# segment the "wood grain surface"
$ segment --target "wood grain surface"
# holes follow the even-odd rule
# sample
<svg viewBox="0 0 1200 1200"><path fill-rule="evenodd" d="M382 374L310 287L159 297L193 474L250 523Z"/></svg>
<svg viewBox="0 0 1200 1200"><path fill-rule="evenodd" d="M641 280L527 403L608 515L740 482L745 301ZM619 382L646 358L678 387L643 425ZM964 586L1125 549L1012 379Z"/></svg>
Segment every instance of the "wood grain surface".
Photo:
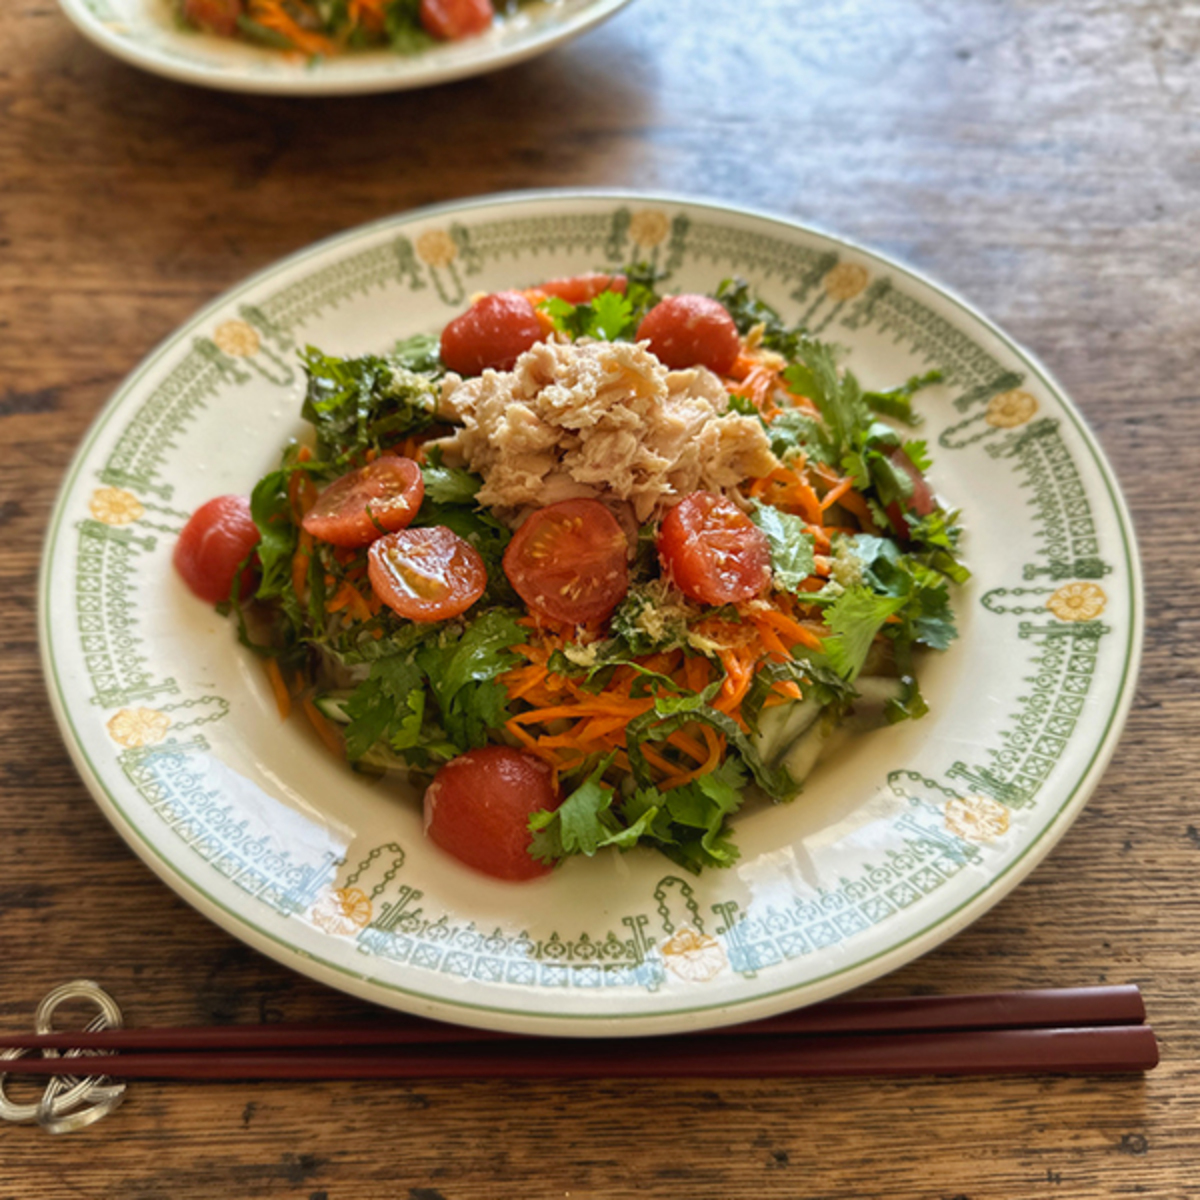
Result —
<svg viewBox="0 0 1200 1200"><path fill-rule="evenodd" d="M24 1030L41 995L69 977L94 977L120 1000L130 1024L348 1019L368 1008L294 974L235 942L160 885L110 828L73 771L44 695L36 646L35 589L43 530L68 459L101 405L140 358L203 304L248 274L324 235L429 202L526 187L603 185L674 191L766 209L827 228L899 257L967 297L1040 357L1078 403L1111 458L1136 518L1146 579L1148 628L1140 687L1125 735L1093 800L1047 862L1021 887L953 941L869 989L876 994L1133 981L1143 987L1165 1060L1143 1078L780 1082L134 1085L120 1111L86 1131L54 1139L33 1127L0 1126L0 1200L247 1200L545 1200L582 1197L999 1200L1200 1197L1200 1076L1196 1022L1200 991L1200 672L1200 522L1191 489L1200 467L1200 6L1190 0L640 0L578 41L511 70L422 92L317 101L241 97L178 86L117 63L78 37L52 0L11 0L0 7L0 921L0 1024Z"/></svg>

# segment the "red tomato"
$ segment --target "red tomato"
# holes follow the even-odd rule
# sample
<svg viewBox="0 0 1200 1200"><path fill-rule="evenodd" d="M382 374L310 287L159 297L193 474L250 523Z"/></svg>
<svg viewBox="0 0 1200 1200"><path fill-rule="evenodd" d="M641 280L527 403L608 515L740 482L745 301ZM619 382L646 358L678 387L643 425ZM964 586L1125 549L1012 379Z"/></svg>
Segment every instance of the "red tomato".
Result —
<svg viewBox="0 0 1200 1200"><path fill-rule="evenodd" d="M237 32L238 18L243 12L243 0L184 0L183 9L184 19L191 24L205 30L224 36L232 36Z"/></svg>
<svg viewBox="0 0 1200 1200"><path fill-rule="evenodd" d="M607 618L628 591L628 542L614 515L599 500L571 498L534 511L517 530L504 553L503 568L514 588L531 608L554 619L575 624L597 622Z"/></svg>
<svg viewBox="0 0 1200 1200"><path fill-rule="evenodd" d="M451 41L481 33L491 26L494 16L494 9L491 0L420 0L419 19L425 30L434 37L442 40Z"/></svg>
<svg viewBox="0 0 1200 1200"><path fill-rule="evenodd" d="M175 547L173 558L175 567L187 585L197 597L211 604L230 599L235 574L240 564L246 560L260 540L259 532L251 517L249 500L241 496L227 495L212 499L196 510L186 524ZM253 571L246 570L241 580L240 597L247 598L254 586Z"/></svg>
<svg viewBox="0 0 1200 1200"><path fill-rule="evenodd" d="M314 537L338 546L353 548L367 545L386 532L407 528L419 509L424 495L424 482L419 466L411 459L394 455L384 455L373 462L336 479L320 493L302 522L303 528Z"/></svg>
<svg viewBox="0 0 1200 1200"><path fill-rule="evenodd" d="M661 562L677 587L687 596L702 603L717 605L747 600L760 593L771 582L770 547L765 534L731 501L713 493L697 492L686 497L665 514L656 541Z"/></svg>
<svg viewBox="0 0 1200 1200"><path fill-rule="evenodd" d="M542 283L532 290L546 296L555 296L575 305L589 302L605 291L611 291L624 294L627 287L626 277L621 274L588 273L577 276L557 278Z"/></svg>
<svg viewBox="0 0 1200 1200"><path fill-rule="evenodd" d="M479 375L488 367L498 370L510 370L519 355L544 337L543 329L532 302L520 292L506 291L485 296L444 328L441 337L441 356L446 368L463 375Z"/></svg>
<svg viewBox="0 0 1200 1200"><path fill-rule="evenodd" d="M400 616L416 621L434 621L448 619L464 612L481 596L487 585L486 567L482 558L471 545L444 526L405 528L380 537L371 544L368 554L368 576L375 594Z"/></svg>
<svg viewBox="0 0 1200 1200"><path fill-rule="evenodd" d="M732 318L718 301L702 295L684 294L666 298L648 312L641 322L636 335L637 340L648 340L652 352L670 369L683 369L703 365L719 375L727 375L732 369L741 349L740 338Z"/></svg>
<svg viewBox="0 0 1200 1200"><path fill-rule="evenodd" d="M932 490L923 475L902 448L897 447L890 452L889 456L893 462L907 473L913 484L913 492L903 507L900 502L893 502L887 506L886 512L895 532L901 537L906 539L909 535L908 523L904 515L905 506L919 516L928 516L936 506Z"/></svg>
<svg viewBox="0 0 1200 1200"><path fill-rule="evenodd" d="M504 746L488 746L463 753L440 769L424 794L424 820L426 833L433 842L474 869L504 880L527 880L547 873L551 868L538 862L528 853L532 836L527 826L532 813L557 808L561 801L550 766L534 756Z"/></svg>

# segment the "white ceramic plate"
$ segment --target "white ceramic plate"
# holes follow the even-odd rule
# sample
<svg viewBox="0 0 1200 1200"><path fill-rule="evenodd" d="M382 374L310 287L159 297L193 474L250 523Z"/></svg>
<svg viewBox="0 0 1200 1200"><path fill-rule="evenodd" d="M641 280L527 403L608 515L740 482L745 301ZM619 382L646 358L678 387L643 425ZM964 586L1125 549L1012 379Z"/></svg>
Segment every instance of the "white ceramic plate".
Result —
<svg viewBox="0 0 1200 1200"><path fill-rule="evenodd" d="M601 1035L682 1030L768 1014L850 989L925 952L989 909L1043 858L1080 810L1111 755L1133 693L1142 632L1141 584L1130 522L1111 472L1079 414L1036 362L963 302L896 263L835 238L766 216L669 198L619 194L534 193L431 208L359 229L306 250L229 292L174 335L131 375L95 422L69 472L49 529L39 602L45 670L65 739L94 798L131 846L173 889L234 935L301 972L381 1004L466 1023L531 1032ZM848 349L848 363L868 387L888 386L936 365L947 381L921 395L936 488L964 512L972 580L957 597L962 639L922 672L930 715L867 735L820 769L795 803L741 816L738 867L692 878L649 850L574 861L525 886L492 882L461 866L424 841L417 799L355 775L317 744L302 721L281 723L260 663L238 646L232 625L190 596L170 566L175 536L193 508L218 493L247 493L301 426L297 348L309 343L341 355L384 349L399 335L438 330L473 293L648 258L670 274L665 290L705 290L738 273L784 313Z"/></svg>
<svg viewBox="0 0 1200 1200"><path fill-rule="evenodd" d="M169 0L60 0L61 8L81 32L98 46L128 63L175 80L223 90L288 95L346 95L425 87L491 71L529 59L573 38L610 17L630 0L541 0L500 21L484 35L436 46L410 57L383 50L312 61L239 41L188 31L175 22Z"/></svg>

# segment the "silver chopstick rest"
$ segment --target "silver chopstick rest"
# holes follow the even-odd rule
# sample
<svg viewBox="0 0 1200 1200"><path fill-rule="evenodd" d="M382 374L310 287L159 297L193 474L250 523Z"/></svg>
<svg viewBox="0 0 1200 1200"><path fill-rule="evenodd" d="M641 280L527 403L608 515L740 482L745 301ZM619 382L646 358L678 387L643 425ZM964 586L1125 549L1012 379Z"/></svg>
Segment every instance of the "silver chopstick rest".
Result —
<svg viewBox="0 0 1200 1200"><path fill-rule="evenodd" d="M4 1089L6 1074L0 1071L0 1119L22 1123L35 1122L49 1133L65 1133L80 1129L100 1119L118 1107L124 1098L127 1083L114 1081L103 1075L75 1076L56 1076L49 1079L41 1098L37 1103L17 1103L9 1099ZM35 1031L39 1034L54 1033L53 1018L55 1011L62 1003L73 1000L92 1001L100 1011L85 1026L86 1033L123 1026L122 1012L113 999L93 981L77 980L54 989L43 998L35 1013ZM65 1057L103 1057L94 1051L66 1050ZM17 1058L31 1051L19 1050L0 1051L0 1061ZM42 1052L45 1057L58 1057L59 1051L45 1048Z"/></svg>

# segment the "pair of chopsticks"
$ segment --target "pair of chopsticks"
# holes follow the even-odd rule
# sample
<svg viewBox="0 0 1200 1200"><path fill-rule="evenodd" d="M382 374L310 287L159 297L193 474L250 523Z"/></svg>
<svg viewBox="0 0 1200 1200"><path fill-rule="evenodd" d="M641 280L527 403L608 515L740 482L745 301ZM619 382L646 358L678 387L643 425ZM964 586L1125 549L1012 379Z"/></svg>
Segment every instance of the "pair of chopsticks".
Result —
<svg viewBox="0 0 1200 1200"><path fill-rule="evenodd" d="M0 1037L0 1051L50 1051L53 1057L6 1057L4 1072L41 1076L85 1073L115 1078L243 1080L566 1078L742 1078L887 1075L1144 1072L1158 1064L1157 1042L1136 985L964 995L833 1001L753 1022L655 1038L586 1039L533 1037L451 1026L419 1018L396 1018L385 1024L338 1027L288 1024L81 1031Z"/></svg>

